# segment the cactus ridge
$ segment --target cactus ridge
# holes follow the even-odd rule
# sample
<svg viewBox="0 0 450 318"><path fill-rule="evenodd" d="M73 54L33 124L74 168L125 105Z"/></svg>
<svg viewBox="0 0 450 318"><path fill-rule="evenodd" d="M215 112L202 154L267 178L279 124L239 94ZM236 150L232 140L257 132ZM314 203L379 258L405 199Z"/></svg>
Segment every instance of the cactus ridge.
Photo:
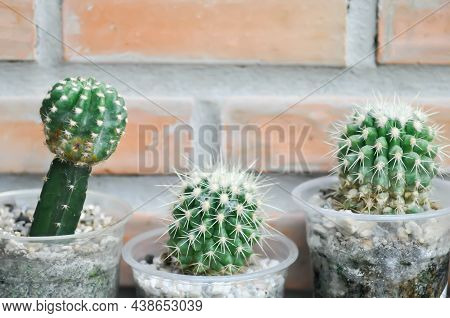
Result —
<svg viewBox="0 0 450 318"><path fill-rule="evenodd" d="M43 101L40 113L44 126L46 142L50 150L62 159L75 163L92 165L108 158L115 150L121 137L124 133L127 120L127 110L122 96L110 85L97 81L93 78L78 78L67 78L55 84L48 93Z"/></svg>
<svg viewBox="0 0 450 318"><path fill-rule="evenodd" d="M333 204L336 209L350 210L357 213L376 214L401 214L422 212L434 208L429 196L432 178L439 174L439 163L444 155L443 148L437 144L441 127L427 123L429 115L419 108L415 108L396 99L388 101L379 101L374 104L368 104L355 107L352 116L338 126L334 135L336 148L335 154L339 164L334 170L339 174L340 184L334 196Z"/></svg>
<svg viewBox="0 0 450 318"><path fill-rule="evenodd" d="M172 215L173 219L168 228L170 238L167 243L168 256L183 272L198 275L215 275L232 274L238 272L247 265L253 253L253 247L256 243L261 247L261 242L269 233L262 207L262 195L259 190L267 185L254 174L220 166L209 172L203 172L199 170L180 176L181 182L181 189L173 206Z"/></svg>

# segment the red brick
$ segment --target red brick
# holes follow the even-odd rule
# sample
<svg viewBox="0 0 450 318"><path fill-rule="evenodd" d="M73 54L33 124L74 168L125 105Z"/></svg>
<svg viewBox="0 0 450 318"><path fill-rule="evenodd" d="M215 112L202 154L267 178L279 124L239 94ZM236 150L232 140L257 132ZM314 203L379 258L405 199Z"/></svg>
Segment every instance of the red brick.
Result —
<svg viewBox="0 0 450 318"><path fill-rule="evenodd" d="M242 163L245 167L255 162L255 169L262 171L300 172L326 172L335 166L334 159L330 154L332 147L326 143L330 141L329 133L335 122L343 119L345 115L349 113L352 104L366 101L365 97L356 98L336 97L311 98L300 103L296 104L300 98L256 97L234 98L227 99L223 106L222 115L223 125L228 128L222 138L227 157L231 162ZM445 137L450 137L450 99L423 99L424 106L440 113L432 119L438 124L446 126ZM309 132L303 144L298 141L302 132ZM242 130L258 131L260 137L250 133L242 134ZM301 153L303 157L294 153L298 146L302 146ZM272 130L271 138L266 138L268 129ZM233 134L229 133L231 126L236 127ZM447 160L447 168L450 164L450 160ZM284 162L278 159L284 157ZM288 110L289 106L296 105ZM249 128L255 126L255 130Z"/></svg>
<svg viewBox="0 0 450 318"><path fill-rule="evenodd" d="M0 60L33 60L35 56L35 52L36 32L33 23L27 20L34 21L34 0L4 0L0 2Z"/></svg>
<svg viewBox="0 0 450 318"><path fill-rule="evenodd" d="M294 98L253 97L255 98L230 98L225 100L222 106L222 122L230 131L230 125L234 125L242 131L242 127L262 127L266 122L271 122L262 128L262 133L274 127L282 132L286 138L282 139L274 132L271 139L249 137L245 145L239 132L227 136L224 132L222 140L225 152L232 162L240 162L247 166L256 160L256 168L263 171L288 171L305 172L304 165L299 161L302 157L288 156L289 152L297 147L295 138L289 138L290 128L297 137L306 126L311 128L301 151L310 171L325 172L334 166L332 158L326 155L330 150L330 146L325 143L328 139L328 131L334 122L341 119L349 110L351 104L356 101L365 101L365 98L326 97L310 99L293 107L285 113L278 115L299 100ZM165 173L184 167L185 161L176 161L184 156L188 156L192 151L192 136L183 127L181 136L175 132L185 122L189 123L194 103L190 99L158 98L153 100L179 118L175 118L161 110L146 100L126 98L129 109L129 121L126 133L117 150L110 159L96 166L94 173L131 174L144 174ZM4 149L0 158L0 173L42 173L47 171L52 155L44 144L43 134L38 111L41 100L36 98L0 98L0 149ZM443 98L428 99L422 98L423 103L426 107L440 113L432 118L437 124L447 126L443 136L450 139L450 100ZM151 151L142 148L151 144L148 138L156 138L158 142L155 148L159 162L155 164ZM139 127L151 125L155 134L139 135ZM285 162L276 162L280 156L285 156ZM447 159L446 168L450 167L450 160ZM262 150L255 154L258 147ZM140 158L141 153L144 157L145 161ZM167 128L166 135L162 130Z"/></svg>
<svg viewBox="0 0 450 318"><path fill-rule="evenodd" d="M349 100L335 99L308 101L298 104L279 116L279 114L297 102L301 98L284 98L256 97L254 98L233 98L226 101L223 110L223 122L224 126L240 125L241 129L248 129L254 127L260 131L260 137L239 132L234 134L233 138L224 135L224 142L228 156L235 162L242 161L247 165L253 162L258 170L267 171L301 172L314 171L326 171L332 167L332 160L325 155L331 148L324 143L327 139L327 131L331 128L331 124L341 118L343 113L342 107L350 104ZM294 151L302 132L307 134L302 150L303 158L295 155ZM305 166L305 162L300 161L305 158L308 170ZM268 131L273 131L270 139ZM282 156L284 161L278 160Z"/></svg>
<svg viewBox="0 0 450 318"><path fill-rule="evenodd" d="M378 63L384 63L393 64L397 63L402 64L417 63L430 64L450 64L450 4L445 6L431 15L431 13L442 5L448 1L445 0L382 0L380 3L378 30L378 41L380 46L394 38L392 42L378 50ZM422 19L429 15L426 19Z"/></svg>
<svg viewBox="0 0 450 318"><path fill-rule="evenodd" d="M217 0L213 1L195 0L158 0L136 1L112 0L65 0L63 6L63 32L65 42L82 54L99 61L189 61L210 62L214 61L239 62L293 63L306 64L343 65L345 60L346 0L292 0L288 1L270 0ZM65 59L70 60L82 60L77 54L65 47Z"/></svg>
<svg viewBox="0 0 450 318"><path fill-rule="evenodd" d="M173 169L179 155L174 149L175 145L173 130L184 122L188 123L191 115L192 103L190 99L162 98L151 99L159 105L170 111L176 118L161 110L145 99L125 99L129 109L129 120L125 134L116 152L106 161L94 167L94 173L125 174L143 174L166 173ZM39 115L40 99L28 98L0 98L0 149L4 149L0 158L0 173L42 173L46 171L53 156L44 143L44 137ZM159 138L155 149L160 159L157 165L150 159L154 158L148 151L144 153L146 161L144 166L140 160L140 144L139 128L145 125L151 125L155 134L151 138ZM185 138L180 140L180 148L190 149L190 142ZM168 133L164 135L161 130L168 129ZM148 139L144 145L150 145Z"/></svg>

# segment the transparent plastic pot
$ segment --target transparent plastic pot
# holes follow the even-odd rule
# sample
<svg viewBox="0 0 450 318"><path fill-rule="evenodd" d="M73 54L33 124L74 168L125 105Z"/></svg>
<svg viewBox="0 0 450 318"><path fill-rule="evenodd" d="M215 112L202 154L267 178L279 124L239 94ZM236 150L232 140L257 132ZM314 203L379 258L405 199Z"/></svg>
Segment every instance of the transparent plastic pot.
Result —
<svg viewBox="0 0 450 318"><path fill-rule="evenodd" d="M85 206L92 205L100 207L100 212L112 218L111 226L103 229L72 235L49 237L15 237L10 235L0 234L0 297L113 297L117 295L119 278L119 263L125 224L129 218L131 209L129 205L109 195L88 191ZM0 193L0 206L11 204L22 207L35 208L41 190L33 189Z"/></svg>
<svg viewBox="0 0 450 318"><path fill-rule="evenodd" d="M322 177L302 184L293 190L293 196L307 216L307 237L314 273L314 291L316 297L445 297L448 277L450 242L450 183L442 180L433 181L432 198L441 205L442 209L423 213L402 215L367 215L322 208L324 202L319 195L320 191L337 187L338 181L337 177Z"/></svg>
<svg viewBox="0 0 450 318"><path fill-rule="evenodd" d="M295 244L285 236L275 235L266 241L262 247L269 259L278 261L273 265L262 270L249 273L224 276L198 276L173 273L159 270L155 267L145 263L144 259L147 255L160 256L165 250L164 242L168 239L164 229L158 229L140 234L128 242L123 249L123 259L131 266L139 297L163 297L167 298L178 297L196 298L201 297L218 297L222 298L233 297L259 298L266 297L283 297L284 291L284 286L288 268L298 257L298 250ZM255 249L256 254L265 255L261 249Z"/></svg>

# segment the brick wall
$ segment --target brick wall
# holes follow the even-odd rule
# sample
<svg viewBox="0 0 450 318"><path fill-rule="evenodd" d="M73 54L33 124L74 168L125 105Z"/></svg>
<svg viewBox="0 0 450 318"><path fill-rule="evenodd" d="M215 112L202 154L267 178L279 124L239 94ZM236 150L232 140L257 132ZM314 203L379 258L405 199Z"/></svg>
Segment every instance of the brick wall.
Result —
<svg viewBox="0 0 450 318"><path fill-rule="evenodd" d="M415 102L440 111L437 121L450 126L450 6L443 0L207 0L2 0L0 5L0 149L4 149L0 157L0 173L44 173L51 157L44 145L38 112L40 101L51 83L67 76L92 75L117 87L128 101L130 116L128 132L115 155L107 162L96 167L96 173L131 174L169 173L178 163L179 152L164 147L181 147L195 157L202 152L198 139L203 126L252 125L268 130L267 121L279 128L285 136L307 133L300 156L287 155L298 145L295 138L272 138L268 141L250 138L243 143L239 136L211 140L212 146L225 152L234 160L258 161L257 168L264 171L306 171L323 172L330 168L330 160L324 156L330 149L323 142L331 125L346 114L351 103L364 101L375 93L391 96L395 94L411 100L417 95ZM157 167L147 165L145 140L157 131L159 135ZM174 138L178 126L188 123L193 128L182 138ZM253 155L256 148L266 156ZM279 154L287 156L280 161Z"/></svg>
<svg viewBox="0 0 450 318"><path fill-rule="evenodd" d="M135 215L127 229L127 238L158 225L160 206L171 200L166 195L154 196L161 190L154 185L174 183L174 177L166 175L187 158L199 161L204 152L221 149L232 160L249 164L257 160L255 168L268 172L325 172L333 165L328 156L327 132L332 124L346 115L352 103L363 102L377 93L389 96L398 95L440 113L434 120L450 127L450 6L443 0L0 0L0 191L41 186L40 176L46 172L52 156L45 146L38 111L41 100L52 83L68 76L94 76L115 86L125 97L130 113L127 133L112 159L95 167L96 176L90 181L90 188L119 196L144 213ZM289 273L288 288L311 289L312 281L305 239L304 218L292 200L289 191L309 177L302 174L270 174L279 185L273 187L270 204L288 212L280 217L275 226L298 244L301 256ZM122 269L121 284L132 285L129 270L125 265ZM233 132L235 126L249 128L248 136ZM205 134L210 128L224 132L219 136ZM450 128L446 129L445 136L450 138Z"/></svg>

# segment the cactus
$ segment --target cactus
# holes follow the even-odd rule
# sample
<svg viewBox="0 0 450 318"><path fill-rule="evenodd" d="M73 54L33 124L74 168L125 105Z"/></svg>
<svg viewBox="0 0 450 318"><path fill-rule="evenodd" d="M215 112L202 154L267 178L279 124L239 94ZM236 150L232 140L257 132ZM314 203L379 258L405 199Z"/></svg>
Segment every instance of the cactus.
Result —
<svg viewBox="0 0 450 318"><path fill-rule="evenodd" d="M55 84L48 93L41 106L40 113L44 126L45 137L48 148L56 155L44 180L44 184L34 216L29 236L48 236L73 234L78 224L85 199L88 180L93 165L108 158L114 152L125 129L127 118L127 113L124 100L113 87L91 78L85 79L81 77L64 79Z"/></svg>
<svg viewBox="0 0 450 318"><path fill-rule="evenodd" d="M181 183L181 190L177 195L177 200L173 207L172 215L173 219L169 226L168 231L170 238L167 243L168 257L182 272L198 275L213 275L232 274L240 271L247 265L253 253L253 247L256 243L261 246L261 240L269 233L265 218L261 209L262 204L261 195L258 190L264 186L260 181L258 176L235 169L228 169L222 165L209 172L203 172L198 170L186 175L180 175Z"/></svg>
<svg viewBox="0 0 450 318"><path fill-rule="evenodd" d="M407 214L421 212L432 209L434 204L429 197L430 188L432 179L438 172L438 165L443 148L438 146L436 142L440 127L429 125L428 120L428 115L420 109L415 109L410 105L403 103L397 99L379 102L356 107L350 119L338 126L338 130L335 136L337 140L337 148L336 153L339 164L336 168L339 174L340 184L333 198L334 208L348 210L358 213L373 214Z"/></svg>

